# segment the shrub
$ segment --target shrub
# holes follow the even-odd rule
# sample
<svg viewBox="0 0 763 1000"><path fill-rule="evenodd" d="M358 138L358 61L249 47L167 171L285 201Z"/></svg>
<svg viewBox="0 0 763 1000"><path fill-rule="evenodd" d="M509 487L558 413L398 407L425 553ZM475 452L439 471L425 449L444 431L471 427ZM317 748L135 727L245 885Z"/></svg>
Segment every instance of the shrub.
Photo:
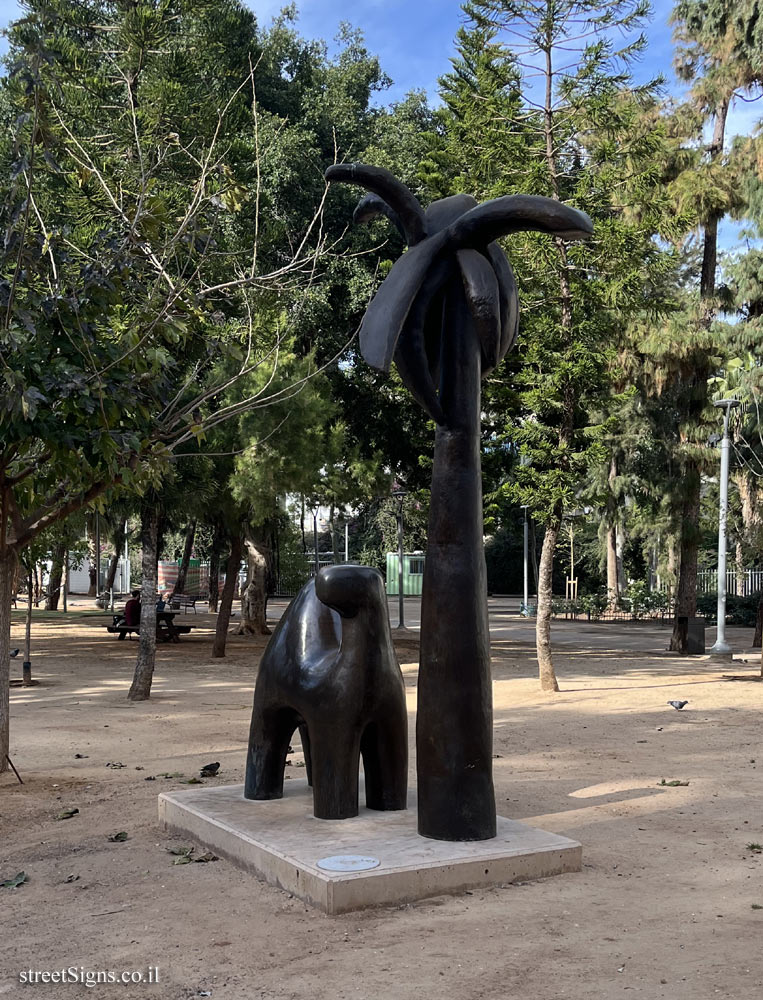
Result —
<svg viewBox="0 0 763 1000"><path fill-rule="evenodd" d="M756 593L748 596L727 595L726 604L726 618L727 624L733 626L755 628L758 606L760 599L760 594ZM717 593L705 593L697 596L697 613L704 616L709 624L716 623L717 601Z"/></svg>
<svg viewBox="0 0 763 1000"><path fill-rule="evenodd" d="M598 620L609 605L609 598L608 593L605 589L600 589L594 593L581 595L579 599L580 606L585 613L589 615L592 620Z"/></svg>

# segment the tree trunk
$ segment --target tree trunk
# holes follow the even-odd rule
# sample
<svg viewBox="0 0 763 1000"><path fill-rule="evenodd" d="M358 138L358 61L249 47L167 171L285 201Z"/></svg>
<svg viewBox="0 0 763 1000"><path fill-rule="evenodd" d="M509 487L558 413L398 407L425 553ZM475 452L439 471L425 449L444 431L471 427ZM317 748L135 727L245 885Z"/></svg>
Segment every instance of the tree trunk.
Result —
<svg viewBox="0 0 763 1000"><path fill-rule="evenodd" d="M329 517L329 522L331 538L333 563L337 565L340 561L338 550L335 526L335 506L333 501L330 506Z"/></svg>
<svg viewBox="0 0 763 1000"><path fill-rule="evenodd" d="M545 691L559 691L559 688L552 659L550 639L553 595L553 562L557 539L561 524L561 511L555 508L553 520L546 527L543 541L539 571L536 628L536 644L541 688Z"/></svg>
<svg viewBox="0 0 763 1000"><path fill-rule="evenodd" d="M117 571L119 565L120 553L116 551L111 554L109 561L106 578L104 584L104 591L110 593L113 589Z"/></svg>
<svg viewBox="0 0 763 1000"><path fill-rule="evenodd" d="M608 486L606 520L606 550L607 590L610 609L615 610L621 592L618 568L617 539L617 501L615 493L615 481L617 474L616 458L613 453L610 460L610 466L608 476Z"/></svg>
<svg viewBox="0 0 763 1000"><path fill-rule="evenodd" d="M744 539L747 544L752 544L754 533L760 526L760 516L758 492L757 484L751 474L745 470L740 470L734 473L733 478L737 486L741 502L742 521L744 528Z"/></svg>
<svg viewBox="0 0 763 1000"><path fill-rule="evenodd" d="M197 523L196 520L192 520L187 527L183 552L179 569L175 585L173 589L173 594L184 594L185 592L187 575L194 543Z"/></svg>
<svg viewBox="0 0 763 1000"><path fill-rule="evenodd" d="M737 596L741 596L745 594L746 587L743 546L741 538L737 538L735 544L735 580L733 593Z"/></svg>
<svg viewBox="0 0 763 1000"><path fill-rule="evenodd" d="M242 542L240 537L237 533L231 541L230 553L227 561L225 582L220 600L220 605L216 625L215 637L213 643L212 656L216 658L224 657L228 628L230 620L232 604L242 555Z"/></svg>
<svg viewBox="0 0 763 1000"><path fill-rule="evenodd" d="M140 627L138 655L132 684L127 697L132 701L139 701L149 699L155 663L156 645L156 603L158 571L158 538L159 516L156 506L143 508L141 515L142 575Z"/></svg>
<svg viewBox="0 0 763 1000"><path fill-rule="evenodd" d="M737 541L737 551L736 555L737 569L737 593L746 594L746 580L744 576L745 553L749 553L753 550L760 527L761 519L760 515L758 486L754 477L745 470L739 470L732 476L736 483L741 501L742 523L742 535ZM743 587L738 586L741 578Z"/></svg>
<svg viewBox="0 0 763 1000"><path fill-rule="evenodd" d="M534 519L530 516L529 519L529 536L530 558L533 574L534 592L537 597L538 587L539 571L537 553L537 539Z"/></svg>
<svg viewBox="0 0 763 1000"><path fill-rule="evenodd" d="M706 221L704 227L703 255L700 286L700 295L702 299L712 299L715 292L715 280L717 265L718 224L720 216L714 215ZM724 143L725 130L730 101L726 98L721 98L716 109L712 140L709 149L710 161L714 162L722 156ZM711 314L707 318L708 323L713 319Z"/></svg>
<svg viewBox="0 0 763 1000"><path fill-rule="evenodd" d="M51 568L48 586L48 593L45 608L48 611L54 611L58 609L66 553L67 547L65 542L61 543L57 543L53 550Z"/></svg>
<svg viewBox="0 0 763 1000"><path fill-rule="evenodd" d="M22 664L22 686L27 687L32 686L31 661L31 639L32 613L33 576L30 571L27 576L27 582L28 602L25 623L25 631L24 658Z"/></svg>
<svg viewBox="0 0 763 1000"><path fill-rule="evenodd" d="M16 590L18 560L14 550L3 545L4 551L0 550L0 774L8 770L8 757L10 749L10 714L9 701L10 679L10 662L11 603ZM5 524L1 524L0 534L4 532Z"/></svg>
<svg viewBox="0 0 763 1000"><path fill-rule="evenodd" d="M678 545L678 538L674 535L670 535L668 542L667 567L668 587L669 593L674 596L676 592L677 586L678 573L680 566L680 553Z"/></svg>
<svg viewBox="0 0 763 1000"><path fill-rule="evenodd" d="M245 541L248 569L246 585L241 595L241 618L237 634L246 634L267 635L271 634L266 622L268 560L270 554L267 546L253 537L251 533L247 532Z"/></svg>
<svg viewBox="0 0 763 1000"><path fill-rule="evenodd" d="M548 691L559 691L551 653L550 634L553 594L553 565L554 553L563 515L563 507L559 503L553 510L551 521L546 525L538 577L538 605L536 621L536 641L541 689ZM553 66L555 15L546 20L542 50L545 57L545 89L544 108L545 158L552 198L560 200L558 152L554 100L554 82L558 72ZM564 239L554 238L560 266L558 272L561 329L568 344L572 333L572 300L569 263ZM577 401L569 379L564 387L559 436L559 444L568 448L572 446L575 408Z"/></svg>
<svg viewBox="0 0 763 1000"><path fill-rule="evenodd" d="M687 462L684 472L685 491L681 514L681 537L680 564L676 600L674 627L669 647L671 651L686 652L688 632L688 623L686 619L696 614L696 594L698 547L698 528L701 480L699 470L695 462Z"/></svg>
<svg viewBox="0 0 763 1000"><path fill-rule="evenodd" d="M626 541L626 534L625 529L621 522L617 522L615 529L616 567L618 591L621 594L625 593L627 589L624 566L624 553Z"/></svg>
<svg viewBox="0 0 763 1000"><path fill-rule="evenodd" d="M669 650L686 653L688 625L686 619L696 614L696 591L699 530L700 494L701 485L699 469L694 461L688 460L684 468L685 492L681 515L681 560L676 598L676 615ZM716 314L715 291L715 280L717 265L717 249L719 216L715 215L704 221L703 254L700 282L700 298L705 307L701 322L709 328ZM730 100L721 99L716 110L712 140L709 150L711 162L715 162L723 153L725 126ZM698 383L703 379L705 392L709 371L701 370L695 373L695 378ZM698 384L694 396L695 400L700 388Z"/></svg>
<svg viewBox="0 0 763 1000"><path fill-rule="evenodd" d="M215 528L213 536L211 549L208 582L208 604L210 613L216 613L218 609L219 597L219 581L220 549L222 542L221 534L218 528Z"/></svg>
<svg viewBox="0 0 763 1000"><path fill-rule="evenodd" d="M449 288L443 312L441 402L446 422L436 428L427 547L422 596L417 722L418 828L420 835L440 840L461 841L490 839L496 835L496 816L492 772L492 697L486 575L483 538L481 461L481 351L462 289Z"/></svg>
<svg viewBox="0 0 763 1000"><path fill-rule="evenodd" d="M105 592L111 592L113 589L120 558L124 551L126 536L125 525L124 521L120 521L117 526L113 529L111 541L112 541L113 549L104 586Z"/></svg>
<svg viewBox="0 0 763 1000"><path fill-rule="evenodd" d="M94 597L97 596L97 573L95 561L96 561L96 547L94 525L94 521L95 515L91 513L86 517L86 533L88 553L88 563L89 583L88 596Z"/></svg>
<svg viewBox="0 0 763 1000"><path fill-rule="evenodd" d="M305 527L304 525L306 513L305 497L302 494L300 499L301 503L300 510L301 510L300 529L301 533L302 549L303 554L306 554L307 550Z"/></svg>
<svg viewBox="0 0 763 1000"><path fill-rule="evenodd" d="M606 532L606 554L607 584L608 602L611 609L616 607L619 594L619 583L617 567L616 527L612 525L607 527Z"/></svg>

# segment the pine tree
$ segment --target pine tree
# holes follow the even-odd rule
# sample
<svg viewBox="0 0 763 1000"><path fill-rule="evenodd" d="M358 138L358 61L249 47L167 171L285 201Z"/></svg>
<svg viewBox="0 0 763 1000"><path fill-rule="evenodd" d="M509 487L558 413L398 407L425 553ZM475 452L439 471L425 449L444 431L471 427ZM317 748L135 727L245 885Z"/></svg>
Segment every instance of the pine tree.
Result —
<svg viewBox="0 0 763 1000"><path fill-rule="evenodd" d="M604 9L588 0L534 3L523 0L487 0L467 4L469 46L460 45L470 64L476 64L471 50L483 41L490 45L490 57L495 61L499 44L504 59L503 78L520 77L512 95L492 90L489 103L501 98L502 109L494 118L513 139L515 152L511 159L479 155L476 176L483 162L502 165L496 182L501 190L540 193L584 208L594 220L594 238L587 246L566 247L557 241L530 238L512 247L520 291L524 292L520 346L512 393L498 392L492 402L495 409L508 403L508 425L502 429L514 452L520 448L525 458L499 492L507 499L529 504L535 518L546 526L539 570L536 638L542 688L558 691L550 646L553 558L565 512L576 507L600 428L592 423L593 414L603 414L610 391L612 364L628 307L640 299L650 270L660 251L651 245L652 219L628 218L621 199L626 176L634 186L648 183L648 161L655 139L642 120L654 103L652 86L634 87L628 66L644 50L645 40L638 32L649 10L645 3L618 2ZM464 105L460 92L467 85L482 85L484 74L463 74L445 84L453 104ZM490 133L463 140L467 172L469 151L489 144Z"/></svg>
<svg viewBox="0 0 763 1000"><path fill-rule="evenodd" d="M505 193L507 169L520 172L527 143L526 129L521 121L521 100L519 68L504 47L496 39L499 31L492 25L479 25L472 22L458 29L456 37L457 56L451 59L452 70L440 78L439 91L444 107L438 113L441 139L422 168L422 175L433 194L439 196L467 190L482 201ZM528 189L535 187L530 181Z"/></svg>

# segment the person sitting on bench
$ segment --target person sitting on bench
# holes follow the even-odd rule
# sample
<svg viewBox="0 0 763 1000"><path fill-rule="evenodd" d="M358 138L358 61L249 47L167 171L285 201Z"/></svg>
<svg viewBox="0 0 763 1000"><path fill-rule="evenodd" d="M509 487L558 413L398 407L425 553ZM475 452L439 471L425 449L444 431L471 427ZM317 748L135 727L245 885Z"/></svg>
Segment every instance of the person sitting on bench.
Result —
<svg viewBox="0 0 763 1000"><path fill-rule="evenodd" d="M131 597L125 604L123 621L124 625L137 627L140 623L141 611L141 604L140 600L141 594L141 590L132 590Z"/></svg>
<svg viewBox="0 0 763 1000"><path fill-rule="evenodd" d="M122 627L118 637L120 640L124 640L128 630L139 631L141 613L140 590L132 590L130 599L126 602L122 615L115 615L113 621L113 627L116 632L117 627Z"/></svg>

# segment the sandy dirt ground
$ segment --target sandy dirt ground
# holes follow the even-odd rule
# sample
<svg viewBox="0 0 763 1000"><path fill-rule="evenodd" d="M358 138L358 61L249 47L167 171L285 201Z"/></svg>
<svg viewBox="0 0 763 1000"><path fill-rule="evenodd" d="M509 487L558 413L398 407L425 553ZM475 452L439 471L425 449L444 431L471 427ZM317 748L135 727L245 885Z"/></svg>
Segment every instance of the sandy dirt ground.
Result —
<svg viewBox="0 0 763 1000"><path fill-rule="evenodd" d="M224 861L176 865L168 849L180 845L157 826L157 792L182 786L207 761L221 761L218 783L241 782L253 684L263 641L232 636L225 661L210 659L211 617L186 618L200 627L179 645L160 647L152 700L138 705L126 701L137 645L107 637L101 619L46 620L35 624L34 689L12 689L12 756L25 782L22 787L10 773L0 777L0 882L24 870L29 881L16 889L0 888L0 996L130 998L211 996L215 1000L428 1000L447 996L463 1000L641 998L760 1000L763 995L763 854L747 845L763 844L761 717L763 684L727 682L723 673L759 670L756 660L728 665L654 652L666 646L667 631L639 626L559 624L557 668L563 691L554 697L540 694L529 628L506 614L494 640L496 790L499 813L582 841L585 861L581 873L329 918ZM159 967L159 985L22 985L20 973L68 968L136 972ZM415 632L398 644L414 723L417 642ZM741 651L751 634L730 630L734 645ZM665 705L674 697L690 700L682 713ZM63 809L79 809L71 819L56 819ZM107 840L121 830L129 834L125 843ZM689 782L679 787L660 786L662 779Z"/></svg>

